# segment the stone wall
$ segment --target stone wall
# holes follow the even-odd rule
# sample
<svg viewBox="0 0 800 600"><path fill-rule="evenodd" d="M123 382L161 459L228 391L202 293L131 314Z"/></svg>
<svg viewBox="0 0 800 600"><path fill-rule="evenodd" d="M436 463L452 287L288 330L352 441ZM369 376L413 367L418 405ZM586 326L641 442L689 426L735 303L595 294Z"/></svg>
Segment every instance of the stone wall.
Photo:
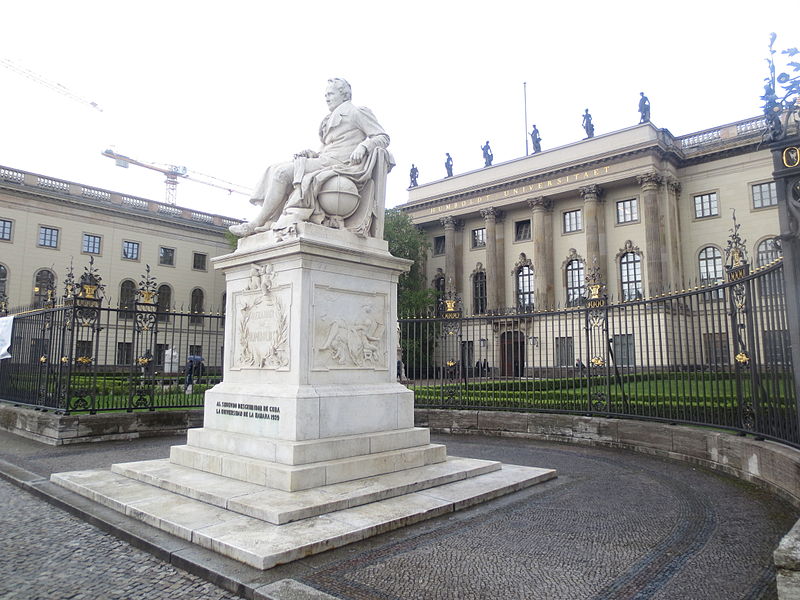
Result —
<svg viewBox="0 0 800 600"><path fill-rule="evenodd" d="M203 419L202 409L143 412L118 412L93 414L75 414L69 415L57 414L52 411L31 409L0 402L0 429L47 444L56 445L113 440L123 440L164 435L175 435L185 433L188 428L202 427Z"/></svg>

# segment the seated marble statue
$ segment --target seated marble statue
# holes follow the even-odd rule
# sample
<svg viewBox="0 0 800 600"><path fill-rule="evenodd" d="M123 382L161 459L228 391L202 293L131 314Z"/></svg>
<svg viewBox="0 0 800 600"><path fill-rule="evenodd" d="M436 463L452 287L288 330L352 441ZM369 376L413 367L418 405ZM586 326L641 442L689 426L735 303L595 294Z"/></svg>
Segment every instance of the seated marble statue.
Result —
<svg viewBox="0 0 800 600"><path fill-rule="evenodd" d="M385 176L395 163L386 148L389 144L389 137L369 109L351 104L351 88L347 81L336 78L329 80L325 98L330 112L322 121L319 132L322 145L319 151L307 150L297 153L292 161L269 166L257 184L251 202L261 206L259 213L249 222L231 226L230 231L240 237L267 230L284 230L299 222L307 221L336 228L345 228L365 237L382 235L382 231L376 232L375 221L382 223L383 207L385 196Z"/></svg>

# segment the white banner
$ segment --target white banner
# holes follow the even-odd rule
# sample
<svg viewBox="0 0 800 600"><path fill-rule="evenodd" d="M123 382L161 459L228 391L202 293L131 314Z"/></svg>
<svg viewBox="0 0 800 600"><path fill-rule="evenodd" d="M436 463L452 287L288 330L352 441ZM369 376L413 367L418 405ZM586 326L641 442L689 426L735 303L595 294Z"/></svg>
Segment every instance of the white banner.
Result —
<svg viewBox="0 0 800 600"><path fill-rule="evenodd" d="M0 359L11 358L11 354L8 351L11 344L11 340L14 316L9 316L7 317L0 318Z"/></svg>

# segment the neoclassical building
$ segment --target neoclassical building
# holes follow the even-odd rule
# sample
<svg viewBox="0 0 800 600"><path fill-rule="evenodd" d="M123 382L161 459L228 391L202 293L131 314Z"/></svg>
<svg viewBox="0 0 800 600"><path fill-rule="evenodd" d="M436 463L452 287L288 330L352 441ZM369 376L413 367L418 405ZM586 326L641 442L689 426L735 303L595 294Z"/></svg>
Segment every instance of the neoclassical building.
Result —
<svg viewBox="0 0 800 600"><path fill-rule="evenodd" d="M511 308L533 310L573 306L583 301L586 270L596 264L612 302L644 298L723 278L724 250L734 211L754 265L766 264L777 256L769 240L778 233L778 211L771 153L762 146L763 118L752 118L679 137L646 123L409 189L409 201L401 206L428 235L431 246L426 268L432 287L459 293L467 316Z"/></svg>

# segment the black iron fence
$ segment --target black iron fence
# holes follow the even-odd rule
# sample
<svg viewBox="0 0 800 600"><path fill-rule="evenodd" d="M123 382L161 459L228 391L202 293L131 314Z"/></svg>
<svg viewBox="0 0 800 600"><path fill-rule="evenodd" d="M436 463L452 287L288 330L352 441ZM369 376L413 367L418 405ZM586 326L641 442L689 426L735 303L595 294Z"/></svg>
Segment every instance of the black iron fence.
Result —
<svg viewBox="0 0 800 600"><path fill-rule="evenodd" d="M548 312L507 311L503 314L462 316L458 298L446 298L436 315L400 319L403 361L398 367L405 382L414 391L416 407L554 412L613 417L625 417L712 426L756 435L800 446L797 398L792 369L781 259L751 274L745 261L735 261L728 269L728 281L657 298L608 304L600 284L587 285L588 298L583 306Z"/></svg>
<svg viewBox="0 0 800 600"><path fill-rule="evenodd" d="M221 381L224 347L224 315L178 311L158 304L154 278L145 275L134 298L118 307L104 306L100 277L91 266L80 282L75 282L71 272L67 277L66 294L56 303L52 290L43 306L20 312L13 311L10 357L0 361L0 399L24 405L53 409L64 413L202 407L205 389Z"/></svg>

